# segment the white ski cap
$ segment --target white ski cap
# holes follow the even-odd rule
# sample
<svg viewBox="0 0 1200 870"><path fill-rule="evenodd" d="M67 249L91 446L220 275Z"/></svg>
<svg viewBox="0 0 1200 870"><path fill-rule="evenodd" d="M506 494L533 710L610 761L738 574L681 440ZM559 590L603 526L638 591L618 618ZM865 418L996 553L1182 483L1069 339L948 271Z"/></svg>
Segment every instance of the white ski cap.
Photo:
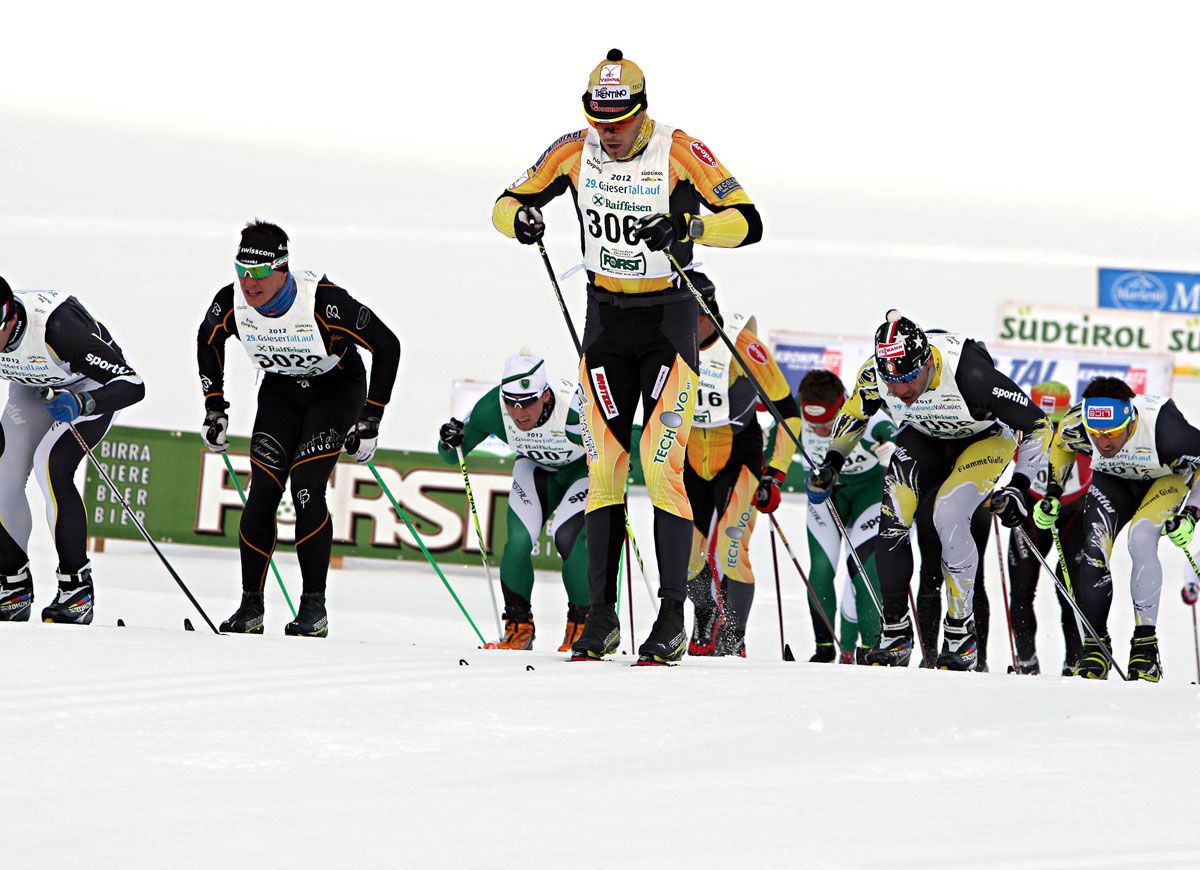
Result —
<svg viewBox="0 0 1200 870"><path fill-rule="evenodd" d="M505 365L501 386L501 390L504 394L515 397L539 395L547 389L548 381L545 370L544 358L533 355L523 348L523 351L508 358Z"/></svg>

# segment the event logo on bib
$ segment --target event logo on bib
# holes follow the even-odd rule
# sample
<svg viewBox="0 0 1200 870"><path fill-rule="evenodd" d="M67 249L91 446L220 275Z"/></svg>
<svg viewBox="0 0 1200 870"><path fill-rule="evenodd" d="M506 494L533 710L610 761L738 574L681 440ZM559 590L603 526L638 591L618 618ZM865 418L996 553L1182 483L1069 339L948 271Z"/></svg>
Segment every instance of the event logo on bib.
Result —
<svg viewBox="0 0 1200 870"><path fill-rule="evenodd" d="M640 253L634 256L618 256L606 248L601 248L601 267L605 270L628 273L632 275L645 275L647 270L646 265L646 257L644 253Z"/></svg>

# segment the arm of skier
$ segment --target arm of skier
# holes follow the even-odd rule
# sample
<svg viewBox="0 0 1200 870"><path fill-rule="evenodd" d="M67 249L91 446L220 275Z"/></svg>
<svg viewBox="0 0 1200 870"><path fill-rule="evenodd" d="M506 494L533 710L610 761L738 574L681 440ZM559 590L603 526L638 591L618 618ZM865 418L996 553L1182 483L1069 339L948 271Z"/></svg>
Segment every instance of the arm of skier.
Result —
<svg viewBox="0 0 1200 870"><path fill-rule="evenodd" d="M79 402L79 411L84 415L111 413L141 401L145 395L145 387L141 377L133 370L104 327L92 317L77 299L71 297L50 316L46 329L46 344L53 353L69 365L72 371L81 374L102 385L86 392L86 398Z"/></svg>
<svg viewBox="0 0 1200 870"><path fill-rule="evenodd" d="M228 406L223 393L225 356L224 352L225 344L229 337L237 335L234 319L233 288L232 283L218 291L199 328L197 338L197 358L199 375L206 411L224 411Z"/></svg>
<svg viewBox="0 0 1200 870"><path fill-rule="evenodd" d="M755 379L781 414L789 431L798 438L801 424L800 409L786 379L766 346L748 326L738 335L736 346L740 356L750 368L749 375ZM775 474L781 482L785 478L796 450L796 441L779 432L776 436L768 462L766 472ZM731 382L744 374L735 359L730 376Z"/></svg>
<svg viewBox="0 0 1200 870"><path fill-rule="evenodd" d="M492 221L496 230L508 238L517 238L517 216L522 209L538 209L565 192L577 181L580 159L587 131L581 130L562 136L546 149L535 164L528 169L499 196L493 206Z"/></svg>
<svg viewBox="0 0 1200 870"><path fill-rule="evenodd" d="M1155 436L1156 447L1161 461L1188 482L1189 492L1182 507L1200 510L1200 445L1200 432L1186 420L1172 399L1168 400L1159 411Z"/></svg>
<svg viewBox="0 0 1200 870"><path fill-rule="evenodd" d="M683 193L682 185L690 185L699 199L712 214L687 216L700 219L701 233L690 232L692 241L705 246L727 248L747 246L761 240L763 229L761 218L756 207L742 186L703 143L680 130L676 130L673 136L670 158L671 167L678 179L672 199L678 193Z"/></svg>
<svg viewBox="0 0 1200 870"><path fill-rule="evenodd" d="M372 310L355 299L344 289L323 276L317 288L316 301L317 322L326 333L327 350L333 354L340 354L339 346L349 341L371 353L370 374L366 399L362 413L363 418L372 417L379 422L391 397L401 355L401 347L397 336Z"/></svg>
<svg viewBox="0 0 1200 870"><path fill-rule="evenodd" d="M854 389L834 420L830 444L826 454L825 463L833 466L835 471L840 471L846 457L854 450L866 431L870 420L884 404L878 388L874 359L870 358L860 369L857 375Z"/></svg>
<svg viewBox="0 0 1200 870"><path fill-rule="evenodd" d="M456 446L461 447L464 457L490 435L495 435L507 444L507 439L500 408L500 387L496 386L478 401L460 427L452 426L453 422L443 426L440 439L437 445L438 452L444 462L449 465L458 465ZM442 439L450 435L450 444ZM457 428L457 433L449 434Z"/></svg>

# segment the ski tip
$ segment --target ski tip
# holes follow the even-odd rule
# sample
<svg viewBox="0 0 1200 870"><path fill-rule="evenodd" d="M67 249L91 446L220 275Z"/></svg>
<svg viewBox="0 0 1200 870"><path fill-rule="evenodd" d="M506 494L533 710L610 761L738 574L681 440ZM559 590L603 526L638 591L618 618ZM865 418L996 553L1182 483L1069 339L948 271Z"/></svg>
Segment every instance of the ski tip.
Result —
<svg viewBox="0 0 1200 870"><path fill-rule="evenodd" d="M184 629L188 631L195 631L194 627L190 619L186 618L184 620Z"/></svg>
<svg viewBox="0 0 1200 870"><path fill-rule="evenodd" d="M525 671L526 669L527 673L529 671L534 671L535 669L533 665L526 665Z"/></svg>
<svg viewBox="0 0 1200 870"><path fill-rule="evenodd" d="M459 662L459 666L469 666L469 662L465 659L460 658L458 664Z"/></svg>
<svg viewBox="0 0 1200 870"><path fill-rule="evenodd" d="M499 642L493 641L485 644L482 648L485 649L499 649Z"/></svg>
<svg viewBox="0 0 1200 870"><path fill-rule="evenodd" d="M783 660L785 661L792 662L796 660L789 644L785 644L783 652Z"/></svg>
<svg viewBox="0 0 1200 870"><path fill-rule="evenodd" d="M123 619L118 618L116 622L116 626L119 627L125 627L125 623Z"/></svg>

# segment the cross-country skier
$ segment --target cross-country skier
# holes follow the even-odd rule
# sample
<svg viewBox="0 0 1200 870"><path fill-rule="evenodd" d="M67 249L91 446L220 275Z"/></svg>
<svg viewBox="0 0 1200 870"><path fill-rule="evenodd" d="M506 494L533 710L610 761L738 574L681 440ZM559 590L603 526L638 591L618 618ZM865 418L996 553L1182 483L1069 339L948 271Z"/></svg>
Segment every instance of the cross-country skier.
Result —
<svg viewBox="0 0 1200 870"><path fill-rule="evenodd" d="M1016 672L1024 674L1040 674L1036 640L1037 619L1034 610L1034 598L1042 568L1041 562L1020 535L1011 534L1007 556L1011 586L1010 595L1012 624L1017 656ZM1040 469L1029 491L1030 498L1036 502L1049 495L1058 499L1060 506L1056 521L1065 553L1077 555L1082 544L1083 523L1079 521L1085 495L1091 483L1091 456L1083 454L1077 456L1062 488L1049 482L1049 464ZM1066 385L1056 381L1046 381L1031 387L1030 396L1058 427L1072 405L1070 390ZM1075 614L1061 594L1055 589L1061 611L1061 621L1066 653L1062 675L1072 675L1081 653L1081 642ZM1030 517L1021 526L1043 557L1055 546L1050 528L1038 528ZM1077 580L1078 571L1073 562L1065 575L1061 565L1055 566L1059 578L1067 583Z"/></svg>
<svg viewBox="0 0 1200 870"><path fill-rule="evenodd" d="M843 597L841 643L846 663L861 659L878 641L880 625L879 614L865 583L870 581L878 599L879 595L876 555L885 468L877 454L894 440L896 428L883 409L874 416L859 442L847 456L834 486L831 503L842 519L868 576L865 580L847 554L849 577ZM803 418L802 443L811 460L820 466L829 447L834 422L846 399L845 385L833 371L816 369L807 372L800 382L797 393ZM807 530L811 564L810 579L822 610L831 625L835 623L837 607L834 584L842 541L827 506L810 503L807 513ZM817 648L809 662L833 662L837 654L830 630L810 596L809 605ZM864 646L856 657L855 649L860 635Z"/></svg>
<svg viewBox="0 0 1200 870"><path fill-rule="evenodd" d="M749 548L758 512L772 513L780 503L782 483L793 458L794 441L779 436L764 466L764 436L756 414L757 394L750 377L754 378L777 407L794 434L800 429L800 415L786 379L765 344L758 338L756 318L735 313L721 315L713 282L703 273L689 272L692 281L749 368L749 378L718 335L715 325L702 313L698 320L700 364L694 423L688 442L684 479L695 526L688 585L695 612L689 654L746 656L745 633L754 594L754 579Z"/></svg>
<svg viewBox="0 0 1200 870"><path fill-rule="evenodd" d="M997 370L988 351L975 340L950 333L925 333L911 320L892 310L876 332L874 356L860 368L853 394L837 415L827 456L806 484L810 501L820 503L829 497L840 471L876 411L886 406L900 428L885 479L878 559L884 611L879 643L865 655L868 664L907 666L914 644L907 599L913 564L909 534L919 505L934 498L932 521L941 545L947 600L943 644L936 666L950 670L971 670L977 659L972 596L980 553L969 531L971 517L1008 466L1017 446L1014 432L1023 434L1012 483L992 494L992 507L1007 526L1018 524L1027 514L1026 489L1045 458L1052 430L1045 416L1013 382Z"/></svg>
<svg viewBox="0 0 1200 870"><path fill-rule="evenodd" d="M618 558L625 536L625 489L635 411L641 399L645 424L640 447L647 488L653 507L661 602L656 622L638 651L642 662L670 663L684 655L688 641L684 618L692 518L683 481L685 447L691 426L697 378L697 306L674 273L667 252L686 268L695 244L729 248L751 244L761 239L761 219L743 188L703 142L683 132L652 121L647 113L645 77L640 67L615 49L591 71L582 107L591 127L561 136L496 201L491 218L498 231L525 244L539 243L546 228L539 208L568 191L577 207L588 280L588 305L580 366L591 489L586 509L591 607L584 632L573 647L574 658L601 657L617 649L620 628L615 610ZM713 214L700 215L701 205Z"/></svg>
<svg viewBox="0 0 1200 870"><path fill-rule="evenodd" d="M1187 421L1170 398L1138 395L1123 381L1114 377L1094 378L1083 391L1082 398L1064 417L1050 449L1051 480L1063 488L1072 463L1079 454L1091 456L1092 479L1077 520L1082 525L1080 558L1073 588L1084 616L1111 650L1107 622L1112 599L1111 549L1119 531L1128 524L1128 546L1133 565L1130 585L1135 621L1127 672L1129 678L1158 682L1162 675L1156 630L1163 572L1157 551L1160 533L1182 548L1189 546L1200 508L1200 432ZM1106 679L1111 663L1094 638L1085 635L1077 675L1091 679ZM1041 528L1049 528L1061 512L1060 500L1052 492L1034 506L1033 520Z"/></svg>
<svg viewBox="0 0 1200 870"><path fill-rule="evenodd" d="M524 351L507 359L501 383L482 397L463 422L453 418L441 427L438 451L447 464L458 464L457 447L466 455L491 434L505 443L518 455L512 470L513 484L508 498L507 535L499 570L505 606L505 631L499 648L531 650L535 632L530 596L534 585L533 551L547 517L555 515L550 534L563 561L562 577L568 596L566 628L560 651L567 652L582 632L588 609L587 558L583 513L588 489L587 469L582 440L577 386L566 379L548 380L544 359Z"/></svg>
<svg viewBox="0 0 1200 870"><path fill-rule="evenodd" d="M43 622L91 624L95 598L92 570L86 551L87 525L85 507L74 483L75 472L85 454L71 426L91 448L102 440L120 410L144 399L145 387L104 324L95 319L73 295L57 291L21 290L14 293L7 281L0 277L0 378L11 382L0 430L0 621L28 621L35 596L27 549L33 521L24 488L32 470L42 491L58 557L58 591L53 602L40 613Z"/></svg>
<svg viewBox="0 0 1200 870"><path fill-rule="evenodd" d="M222 454L227 449L228 403L224 397L224 342L236 336L255 365L263 371L251 441L251 484L239 528L243 594L239 608L220 626L223 632L262 634L265 578L276 543L276 511L289 480L296 514L295 544L304 589L296 618L285 627L285 634L325 638L328 628L325 595L333 532L326 502L326 487L342 448L360 462L370 461L377 447L380 421L391 394L400 357L400 341L375 313L321 273L289 268L288 235L277 225L255 220L243 229L234 264L238 282L221 288L209 306L198 333L198 364L206 411L202 436L208 449ZM372 353L369 387L358 347Z"/></svg>

